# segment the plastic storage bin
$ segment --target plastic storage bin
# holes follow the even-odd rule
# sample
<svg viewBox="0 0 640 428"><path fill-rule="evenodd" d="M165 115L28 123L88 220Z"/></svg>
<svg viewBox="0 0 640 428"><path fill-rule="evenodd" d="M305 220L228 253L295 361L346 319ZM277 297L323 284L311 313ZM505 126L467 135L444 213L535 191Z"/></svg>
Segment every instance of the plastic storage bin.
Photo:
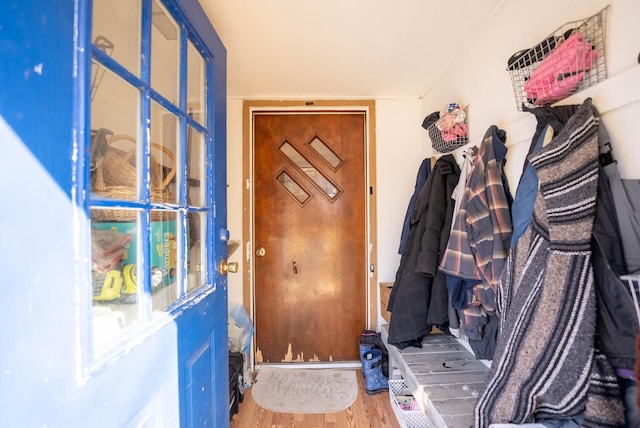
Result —
<svg viewBox="0 0 640 428"><path fill-rule="evenodd" d="M397 396L405 395L407 392L407 383L401 379L399 380L389 380L389 395L392 408L401 428L429 428L433 427L428 418L421 410L406 410L400 407L400 404L398 403Z"/></svg>

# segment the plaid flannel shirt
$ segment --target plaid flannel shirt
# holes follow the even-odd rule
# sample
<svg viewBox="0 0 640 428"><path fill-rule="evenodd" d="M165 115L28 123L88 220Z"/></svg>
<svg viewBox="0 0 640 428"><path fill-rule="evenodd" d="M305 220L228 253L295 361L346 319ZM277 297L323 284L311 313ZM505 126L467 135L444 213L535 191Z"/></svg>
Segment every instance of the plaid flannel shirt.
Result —
<svg viewBox="0 0 640 428"><path fill-rule="evenodd" d="M447 274L473 280L482 280L481 284L475 286L470 300L470 306L480 306L489 311L496 310L495 294L508 253L512 231L512 226L508 190L504 184L503 165L507 150L505 143L505 132L494 125L488 129L473 163L462 203L454 224L447 247L440 265L440 270Z"/></svg>

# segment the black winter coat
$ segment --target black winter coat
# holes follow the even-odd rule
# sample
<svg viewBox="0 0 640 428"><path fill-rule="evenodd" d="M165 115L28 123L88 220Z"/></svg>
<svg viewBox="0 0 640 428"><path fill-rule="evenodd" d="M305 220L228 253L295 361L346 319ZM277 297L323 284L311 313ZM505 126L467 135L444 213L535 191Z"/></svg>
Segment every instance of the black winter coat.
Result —
<svg viewBox="0 0 640 428"><path fill-rule="evenodd" d="M593 228L592 243L592 263L597 301L597 317L596 322L597 346L607 357L614 368L621 368L633 370L635 366L635 342L638 329L638 323L632 298L626 284L621 281L618 275L624 273L622 266L623 255L620 245L621 241L617 227L615 211L607 179L605 174L600 168L598 182L598 191L596 203L596 214Z"/></svg>
<svg viewBox="0 0 640 428"><path fill-rule="evenodd" d="M448 242L453 213L454 204L451 195L459 180L460 170L453 156L449 154L438 159L426 182L419 192L411 218L409 232L387 308L392 313L389 328L389 342L401 348L414 343L420 343L425 335L429 333L434 325L448 332L448 295L444 275L437 270Z"/></svg>

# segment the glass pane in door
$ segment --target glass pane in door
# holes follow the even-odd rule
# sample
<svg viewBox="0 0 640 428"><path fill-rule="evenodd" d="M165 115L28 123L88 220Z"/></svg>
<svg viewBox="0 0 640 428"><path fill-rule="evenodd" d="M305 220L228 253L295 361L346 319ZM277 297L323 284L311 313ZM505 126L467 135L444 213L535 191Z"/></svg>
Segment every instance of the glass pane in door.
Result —
<svg viewBox="0 0 640 428"><path fill-rule="evenodd" d="M156 102L152 100L151 105L150 137L151 141L150 177L151 179L150 197L152 202L158 202L177 203L177 180L179 176L176 172L177 170L179 151L179 122L177 117L166 109Z"/></svg>
<svg viewBox="0 0 640 428"><path fill-rule="evenodd" d="M204 126L206 126L206 104L204 103L205 89L205 62L201 55L190 40L189 40L187 55L187 102L188 112L190 116Z"/></svg>
<svg viewBox="0 0 640 428"><path fill-rule="evenodd" d="M137 0L93 0L92 31L92 41L94 45L135 75L140 76L141 41L141 2ZM92 86L100 82L92 80ZM95 69L92 65L92 74Z"/></svg>
<svg viewBox="0 0 640 428"><path fill-rule="evenodd" d="M120 336L124 330L140 320L140 311L138 307L143 293L138 289L137 276L138 261L140 256L140 242L138 234L139 215L142 211L131 209L93 208L91 212L91 240L92 282L94 345L98 351Z"/></svg>
<svg viewBox="0 0 640 428"><path fill-rule="evenodd" d="M205 140L204 135L189 126L187 137L187 183L188 187L187 204L196 207L204 207L206 202L205 198L206 190L205 169Z"/></svg>
<svg viewBox="0 0 640 428"><path fill-rule="evenodd" d="M205 284L207 267L207 258L205 242L206 230L206 213L189 212L187 213L189 232L189 241L188 246L189 250L188 271L188 276L187 292L193 290Z"/></svg>
<svg viewBox="0 0 640 428"><path fill-rule="evenodd" d="M182 296L178 285L181 281L180 276L180 263L178 253L179 239L178 234L177 211L151 210L150 241L150 269L153 310L161 310Z"/></svg>
<svg viewBox="0 0 640 428"><path fill-rule="evenodd" d="M91 102L91 145L90 149L91 191L96 195L115 199L138 200L139 178L139 161L140 145L138 141L139 129L140 91L109 71L105 71L101 87Z"/></svg>
<svg viewBox="0 0 640 428"><path fill-rule="evenodd" d="M171 16L166 10L159 0L154 0L153 5L152 13L151 56L151 86L171 102L175 105L179 105L179 86L180 42L179 44L180 31L179 27Z"/></svg>

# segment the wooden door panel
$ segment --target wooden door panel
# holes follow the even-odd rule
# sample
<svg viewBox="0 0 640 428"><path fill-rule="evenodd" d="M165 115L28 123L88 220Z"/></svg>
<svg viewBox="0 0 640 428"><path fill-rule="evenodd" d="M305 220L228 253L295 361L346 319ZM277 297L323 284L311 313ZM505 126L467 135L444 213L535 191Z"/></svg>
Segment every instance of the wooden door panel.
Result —
<svg viewBox="0 0 640 428"><path fill-rule="evenodd" d="M261 114L255 116L255 249L264 248L264 256L255 256L255 291L257 360L267 362L296 361L358 360L358 338L366 320L366 273L364 132L366 119L363 113L295 114ZM283 172L309 197L302 202L278 178ZM322 155L308 143L318 137L329 150ZM288 154L282 151L283 144L290 145ZM323 177L324 182L319 185L314 177Z"/></svg>
<svg viewBox="0 0 640 428"><path fill-rule="evenodd" d="M211 405L212 396L211 385L213 361L213 354L210 340L206 340L185 362L186 394L186 413L187 427L192 428L212 426L214 420L213 409Z"/></svg>

